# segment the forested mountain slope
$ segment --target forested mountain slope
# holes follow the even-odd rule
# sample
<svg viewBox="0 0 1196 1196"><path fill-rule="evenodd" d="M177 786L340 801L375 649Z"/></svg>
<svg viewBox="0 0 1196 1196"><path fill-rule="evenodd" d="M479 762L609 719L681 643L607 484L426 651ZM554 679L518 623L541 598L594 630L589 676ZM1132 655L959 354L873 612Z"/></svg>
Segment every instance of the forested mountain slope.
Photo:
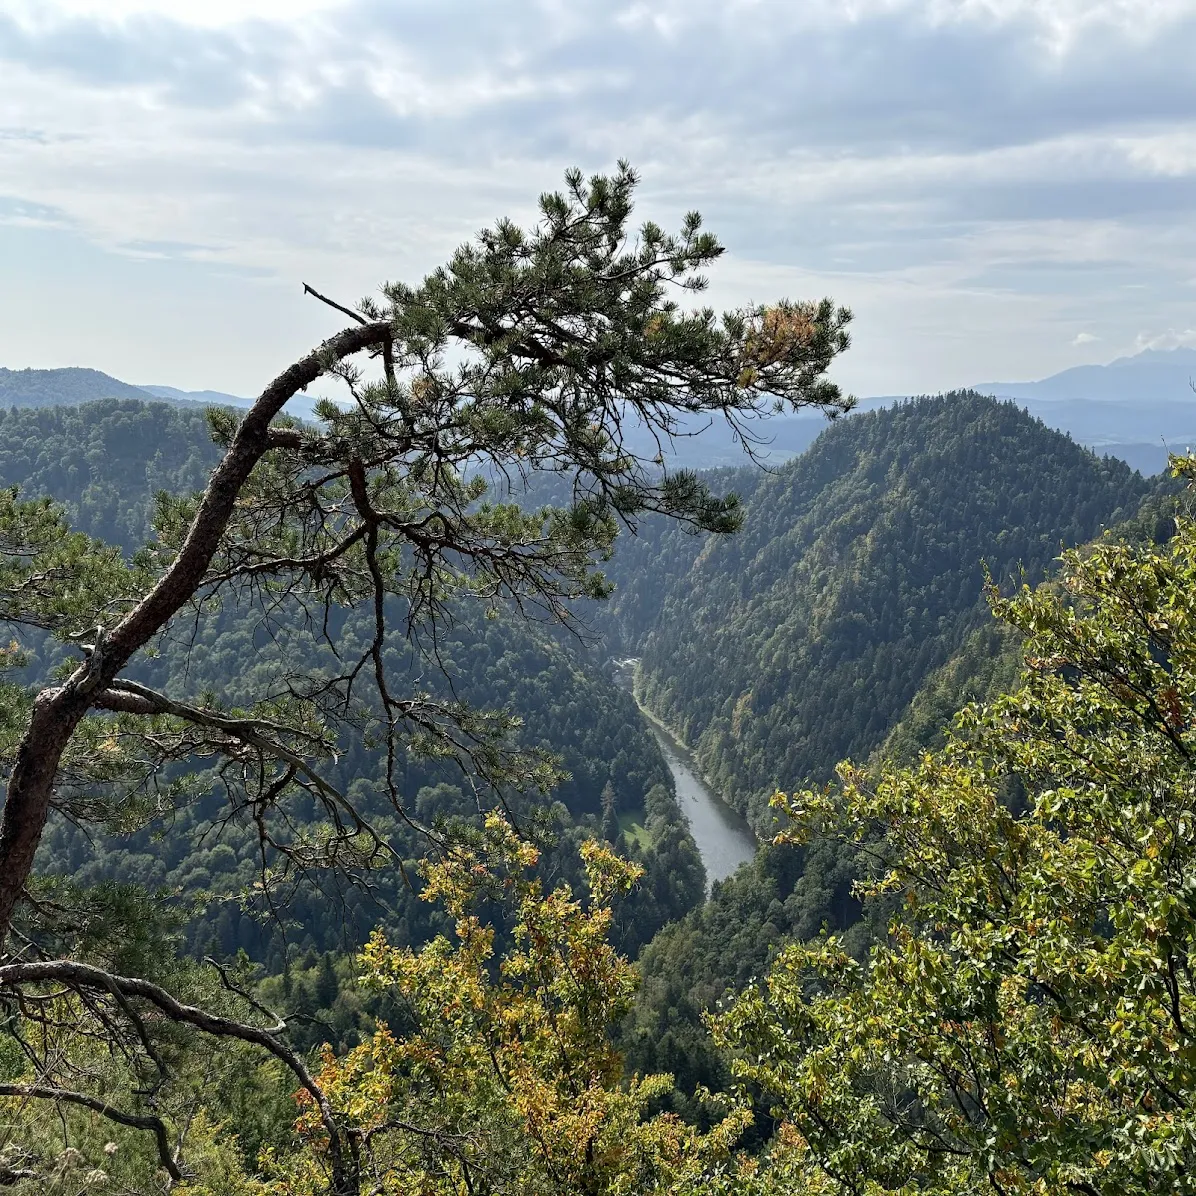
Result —
<svg viewBox="0 0 1196 1196"><path fill-rule="evenodd" d="M567 775L548 798L528 799L519 808L555 801L554 827L562 843L549 866L575 866L575 840L626 812L648 830L635 846L648 871L645 887L625 913L621 941L633 951L666 921L700 900L705 885L701 862L672 798L672 781L658 746L608 667L561 631L461 609L436 646L440 668L398 639L390 651L416 687L449 692L479 709L508 708L524 722L518 740L558 756ZM148 540L156 491L185 494L202 486L218 455L202 409L116 398L75 407L0 410L0 485L18 485L24 497L47 496L65 505L76 528L131 552ZM261 861L252 829L236 823L213 835L209 825L222 800L214 772L193 803L163 813L142 831L94 839L63 819L47 833L42 864L87 885L119 880L171 893L188 917L189 948L227 955L243 947L264 958L274 949L246 903L233 898L249 890ZM136 667L141 680L177 697L198 685L230 706L248 702L290 663L303 658L316 670L327 652L311 629L278 624L261 615L228 607L205 623L197 640L185 624ZM370 891L328 895L301 887L288 907L296 947L322 949L354 944L381 920L398 941L419 941L428 931L429 906L412 901L398 872L369 878ZM417 819L476 814L479 803L453 763L412 758L401 764L401 783ZM377 816L386 803L371 801L371 789L382 785L383 757L354 742L339 757L336 780ZM386 828L411 861L426 853L428 844L394 819ZM47 670L62 650L29 639L33 672ZM293 811L297 828L309 825L317 815L314 806Z"/></svg>
<svg viewBox="0 0 1196 1196"><path fill-rule="evenodd" d="M131 551L146 541L156 492L188 493L202 487L218 456L202 407L185 407L127 397L100 400L73 407L0 408L0 485L19 485L23 497L50 497L66 506L73 526L88 534Z"/></svg>
<svg viewBox="0 0 1196 1196"><path fill-rule="evenodd" d="M916 695L873 754L874 761L911 765L922 751L940 749L955 713L971 702L987 702L1010 690L1022 665L1022 641L1010 626L994 619L983 619L945 664L928 675ZM1150 492L1130 519L1117 523L1106 534L1121 542L1163 545L1175 534L1175 514L1191 507L1180 482L1168 475L1150 478Z"/></svg>
<svg viewBox="0 0 1196 1196"><path fill-rule="evenodd" d="M708 778L730 803L764 826L771 790L827 778L840 759L867 757L884 739L931 673L946 663L988 615L982 600L985 563L996 581L1008 583L1024 568L1029 581L1041 578L1063 545L1081 543L1133 512L1150 487L1121 461L1098 458L1009 403L962 393L918 400L850 418L828 429L804 456L760 480L748 500L742 532L701 546L690 565L669 582L660 613L642 640L641 688L647 704L694 745Z"/></svg>
<svg viewBox="0 0 1196 1196"><path fill-rule="evenodd" d="M146 399L150 396L140 388L93 369L72 367L51 369L28 369L16 370L0 367L0 407L20 407L41 408L67 406L108 398Z"/></svg>
<svg viewBox="0 0 1196 1196"><path fill-rule="evenodd" d="M771 955L786 941L815 937L822 929L847 930L847 940L859 954L883 929L883 916L860 921L863 911L851 892L860 868L851 849L822 840L804 848L768 845L734 877L716 886L711 900L659 934L639 961L645 982L622 1040L635 1067L672 1071L682 1091L691 1094L697 1085L722 1086L730 1079L702 1024L701 1013L763 972ZM857 479L876 458L880 431L902 432L906 440L890 446L893 461L923 459L919 486L898 486L890 502L895 507L914 490L931 491L945 514L949 509L945 479L960 474L960 460L993 491L1006 467L1015 485L1024 485L1039 472L1057 497L1056 522L1063 524L1076 503L1104 493L1112 515L1089 525L1093 533L1108 525L1117 540L1164 543L1173 533L1178 481L1153 479L1143 502L1132 501L1145 488L1115 462L1098 461L1022 414L1005 405L968 399L952 413L943 413L937 400L913 411L880 412L863 418L881 426L864 442L841 446L841 456ZM944 661L923 674L911 699L857 760L913 761L921 750L941 746L944 727L967 701L989 701L1015 684L1022 661L1020 637L979 602L980 575L977 569L971 603L960 607L954 625L963 630ZM1037 573L1057 554L1059 541L1076 542L1066 530L1050 545L1052 514L1025 498L1009 504L1009 527L998 526L992 540L1016 538L1025 545L1038 536ZM925 454L904 455L912 439L909 415L941 429L946 414L965 416L954 456L939 454L938 468L944 478L934 490ZM738 545L722 543L694 551L695 564L660 599L665 610L661 625L677 611L702 566ZM976 465L976 440L992 434L987 416L994 417L1005 454L982 469ZM908 571L911 554L902 555L882 518L866 529L873 542L881 540ZM765 477L756 494L793 494L797 478ZM847 439L856 429L845 423L823 438ZM874 686L856 681L857 701L867 702ZM932 532L935 526L925 498L918 507ZM750 536L757 503L748 503L746 534ZM963 571L934 574L958 586ZM887 576L877 568L871 582L875 594ZM782 782L788 791L801 786L800 776ZM844 563L860 560L849 548L841 553ZM968 530L955 520L955 535L962 538ZM928 588L922 600L929 606L935 593ZM817 681L795 679L795 689ZM857 593L869 593L856 576ZM798 475L802 461L785 472ZM657 677L667 674L661 659Z"/></svg>
<svg viewBox="0 0 1196 1196"><path fill-rule="evenodd" d="M656 742L642 725L630 694L565 644L506 620L459 620L440 640L439 656L456 697L481 710L505 706L523 721L515 741L553 753L568 775L549 795L508 793L504 797L526 831L550 836L545 867L577 879L577 843L586 836L601 835L609 819L625 812L647 827L646 842L627 845L647 868L645 894L626 912L619 942L633 952L668 920L679 916L703 897L706 874L672 796L672 782ZM218 772L200 758L198 793L139 831L96 839L63 820L46 833L43 863L86 886L114 880L168 893L187 917L187 949L227 957L244 948L275 971L282 965L277 927L261 917L266 912L256 880L260 862L258 837L244 818L235 820L219 834L210 830L226 803ZM319 875L280 888L292 947L298 950L356 950L377 924L397 942L417 944L446 925L431 920L435 911L407 890L430 843L393 814L385 797L385 760L380 751L347 742L329 775L403 858L406 877L392 864L364 876L362 886L322 885ZM192 644L181 638L164 644L160 655L137 669L138 679L171 694L186 680L236 707L254 687L272 684L288 660L305 659L320 667L325 654L303 629L266 627L234 613ZM396 780L410 816L423 825L450 818L471 819L496 800L484 787L477 794L455 763L411 756L399 761ZM394 667L434 692L449 692L426 661L396 645ZM287 809L295 837L311 832L324 817L314 800L303 799ZM536 808L547 810L547 821L532 818Z"/></svg>

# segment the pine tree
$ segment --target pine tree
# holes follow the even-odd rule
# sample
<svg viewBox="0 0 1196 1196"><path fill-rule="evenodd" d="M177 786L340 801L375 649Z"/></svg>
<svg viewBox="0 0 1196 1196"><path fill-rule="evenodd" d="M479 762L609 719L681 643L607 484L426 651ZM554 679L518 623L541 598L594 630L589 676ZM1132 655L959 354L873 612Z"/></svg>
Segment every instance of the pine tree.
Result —
<svg viewBox="0 0 1196 1196"><path fill-rule="evenodd" d="M277 375L242 416L213 409L208 418L221 455L201 494L158 496L152 543L132 557L69 528L59 507L0 491L0 616L65 658L58 678L30 688L15 679L1 691L6 794L0 832L0 998L10 1007L61 1008L53 1052L33 1055L21 1098L80 1104L117 1119L133 1117L158 1141L163 1169L181 1175L161 1111L167 1068L155 1037L165 1022L256 1045L293 1072L324 1127L332 1190L340 1196L359 1191L356 1157L332 1106L278 1028L203 1010L147 976L116 971L119 949L90 953L89 929L107 922L93 895L63 886L53 902L38 900L34 862L52 812L87 825L133 826L194 793L196 764L214 764L228 807L214 817L244 819L261 837L260 891L273 901L313 867L403 866L384 829L355 805L332 771L347 742L380 743L389 765L382 787L392 821L416 822L401 783L408 754L457 759L484 785L548 789L560 775L550 758L512 745L513 718L415 690L387 646L398 635L436 664L437 633L455 601L570 619L570 600L607 594L601 568L620 527L655 512L693 527L730 532L741 519L736 498L715 496L690 472L662 473L631 448L630 429L667 439L685 416L723 416L735 429L775 408L811 406L835 413L851 405L823 375L847 341L848 313L827 301L751 307L717 317L710 309L682 310L674 296L698 292L723 248L692 213L674 236L649 221L633 235L628 226L636 177L624 164L612 177L568 175L564 192L541 197L539 222L529 230L501 220L416 286L393 282L353 310L311 291L350 324ZM204 627L224 605L307 620L329 648L327 669L297 659L244 705L227 709L208 694L158 691L137 678L137 665L174 626ZM102 1038L127 1065L124 1088L105 1080L105 1097L69 1087L87 1077L69 1066L65 1043ZM573 501L562 508L527 510L492 497L484 473L517 482L542 472L565 476ZM318 403L316 424L301 427L283 413L289 399L328 375L348 386L351 404ZM290 805L322 813L319 830L291 834ZM367 633L344 632L347 610L364 612ZM17 649L0 663L23 665Z"/></svg>

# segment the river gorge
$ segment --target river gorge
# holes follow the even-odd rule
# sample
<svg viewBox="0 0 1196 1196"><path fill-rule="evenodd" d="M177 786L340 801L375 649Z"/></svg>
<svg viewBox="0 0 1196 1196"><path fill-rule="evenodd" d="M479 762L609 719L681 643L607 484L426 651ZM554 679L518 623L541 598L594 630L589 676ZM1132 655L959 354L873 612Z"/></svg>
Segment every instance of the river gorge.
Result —
<svg viewBox="0 0 1196 1196"><path fill-rule="evenodd" d="M658 741L674 781L677 800L687 820L706 869L708 886L727 878L756 854L757 842L746 821L717 796L704 781L693 755L666 727L641 705L641 712ZM636 659L616 661L620 676L632 689Z"/></svg>

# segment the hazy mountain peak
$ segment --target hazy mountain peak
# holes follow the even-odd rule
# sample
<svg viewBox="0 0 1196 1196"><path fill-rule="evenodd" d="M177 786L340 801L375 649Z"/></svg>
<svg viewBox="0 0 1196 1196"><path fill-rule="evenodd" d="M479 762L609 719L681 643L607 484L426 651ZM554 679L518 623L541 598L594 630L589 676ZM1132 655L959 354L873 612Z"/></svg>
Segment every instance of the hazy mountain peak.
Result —
<svg viewBox="0 0 1196 1196"><path fill-rule="evenodd" d="M17 370L0 367L0 407L52 407L73 405L101 398L136 398L144 400L151 397L146 391L94 369L75 367L48 369L29 368Z"/></svg>
<svg viewBox="0 0 1196 1196"><path fill-rule="evenodd" d="M154 384L152 385L140 385L140 389L155 397L174 401L199 403L211 405L248 406L252 403L251 399L211 390L190 391L164 385Z"/></svg>
<svg viewBox="0 0 1196 1196"><path fill-rule="evenodd" d="M1136 354L1117 358L1104 367L1108 369L1130 367L1136 364L1156 364L1182 366L1190 370L1196 370L1196 348L1180 346L1167 349L1148 348Z"/></svg>
<svg viewBox="0 0 1196 1196"><path fill-rule="evenodd" d="M1190 385L1196 374L1196 349L1180 347L1172 349L1148 349L1131 356L1118 358L1106 364L1076 366L1039 380L1027 382L990 382L977 385L973 389L980 393L1024 399L1055 400L1129 401L1140 400L1196 400Z"/></svg>

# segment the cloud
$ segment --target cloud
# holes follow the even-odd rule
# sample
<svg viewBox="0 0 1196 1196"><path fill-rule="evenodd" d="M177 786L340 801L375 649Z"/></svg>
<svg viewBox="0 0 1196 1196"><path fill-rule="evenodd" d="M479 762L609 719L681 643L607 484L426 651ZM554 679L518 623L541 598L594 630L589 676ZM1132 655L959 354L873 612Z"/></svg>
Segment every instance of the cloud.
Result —
<svg viewBox="0 0 1196 1196"><path fill-rule="evenodd" d="M166 18L182 25L215 28L240 25L252 20L289 21L336 9L342 0L205 0L201 5L193 0L10 0L5 6L14 20L27 27L36 28L53 27L72 20L89 20L114 25L149 16Z"/></svg>
<svg viewBox="0 0 1196 1196"><path fill-rule="evenodd" d="M570 3L356 0L306 7L284 21L268 19L277 6L250 3L244 19L197 28L178 14L210 6L121 2L127 17L113 21L98 5L39 2L40 21L11 15L0 24L0 55L79 82L141 88L189 105L215 108L320 140L337 127L322 109L345 109L348 96L372 111L354 122L359 138L372 127L384 139L390 116L426 120L429 141L450 130L464 140L440 143L441 151L469 153L499 130L509 142L537 144L549 128L573 145L635 132L635 127L700 121L709 136L754 148L802 145L851 151L880 146L946 150L1013 144L1145 120L1183 119L1191 113L1196 87L1185 67L1194 14L1192 5L1004 3L713 3L708 0L623 6L589 0ZM1066 30L1067 52L1050 52L1042 41L1049 30Z"/></svg>
<svg viewBox="0 0 1196 1196"><path fill-rule="evenodd" d="M1093 334L1082 331L1076 335L1071 344L1077 347L1093 343L1099 342L1101 338Z"/></svg>
<svg viewBox="0 0 1196 1196"><path fill-rule="evenodd" d="M501 213L532 218L534 197L573 164L600 169L627 155L644 173L643 209L671 222L696 205L737 255L717 293L741 299L747 279L780 276L825 285L848 302L863 294L871 326L857 325L857 344L901 345L913 287L927 304L918 359L869 359L861 379L891 370L926 369L900 386L929 388L965 365L956 334L928 327L964 308L1003 324L972 351L979 357L1008 344L1039 355L1061 352L1079 326L1115 344L1129 337L1112 326L1173 327L1181 284L1196 272L1196 237L1188 231L1196 201L1196 83L1186 58L1196 36L1196 3L1177 0L610 0L207 0L0 0L0 171L14 200L114 256L178 260L258 279L314 275L355 295L391 275L419 276L474 229ZM1062 360L977 366L976 375L1045 374Z"/></svg>
<svg viewBox="0 0 1196 1196"><path fill-rule="evenodd" d="M16 197L0 195L0 224L15 227L54 229L70 229L72 223L69 218L63 211L46 205L35 203Z"/></svg>
<svg viewBox="0 0 1196 1196"><path fill-rule="evenodd" d="M1173 328L1162 332L1152 334L1142 333L1137 337L1135 344L1135 351L1140 352L1144 350L1166 350L1196 347L1196 329L1190 328L1179 330Z"/></svg>

